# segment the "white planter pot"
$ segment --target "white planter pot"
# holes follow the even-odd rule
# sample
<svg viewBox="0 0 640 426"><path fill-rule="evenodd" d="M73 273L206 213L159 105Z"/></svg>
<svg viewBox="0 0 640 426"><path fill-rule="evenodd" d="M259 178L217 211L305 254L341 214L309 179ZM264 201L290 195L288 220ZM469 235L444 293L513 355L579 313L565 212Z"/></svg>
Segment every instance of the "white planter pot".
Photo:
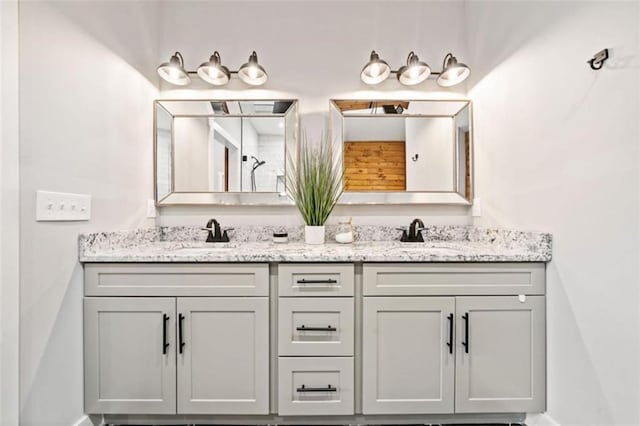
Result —
<svg viewBox="0 0 640 426"><path fill-rule="evenodd" d="M324 244L325 240L325 226L305 226L305 242L308 244Z"/></svg>

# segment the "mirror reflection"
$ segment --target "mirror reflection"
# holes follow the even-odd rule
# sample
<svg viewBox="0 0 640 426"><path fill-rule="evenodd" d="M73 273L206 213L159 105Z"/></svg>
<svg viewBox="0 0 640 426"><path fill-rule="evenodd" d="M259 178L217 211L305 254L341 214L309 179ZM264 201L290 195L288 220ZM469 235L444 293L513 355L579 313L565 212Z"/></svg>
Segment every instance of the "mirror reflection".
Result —
<svg viewBox="0 0 640 426"><path fill-rule="evenodd" d="M287 126L288 114L295 101L156 101L156 186L158 201L173 194L186 193L283 193L285 189L285 163L287 139L295 135L290 122Z"/></svg>
<svg viewBox="0 0 640 426"><path fill-rule="evenodd" d="M467 201L471 200L472 185L471 180L471 113L469 101L427 101L387 100L381 101L359 100L333 100L332 105L332 129L334 133L334 143L343 154L344 179L343 183L347 199L350 193L370 193L370 198L362 194L359 199L368 202L376 202L375 193L454 193ZM407 198L409 203L417 198Z"/></svg>

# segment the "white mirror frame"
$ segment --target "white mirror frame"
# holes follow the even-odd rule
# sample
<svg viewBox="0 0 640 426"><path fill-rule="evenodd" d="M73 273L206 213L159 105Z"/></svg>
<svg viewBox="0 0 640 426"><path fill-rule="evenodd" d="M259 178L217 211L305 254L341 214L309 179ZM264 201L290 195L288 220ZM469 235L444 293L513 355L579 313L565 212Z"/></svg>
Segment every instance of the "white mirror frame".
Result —
<svg viewBox="0 0 640 426"><path fill-rule="evenodd" d="M403 192L397 191L345 192L341 195L338 204L343 205L381 205L426 204L451 205L471 205L474 197L474 146L473 123L473 109L472 102L467 99L409 99L405 101L416 102L467 102L469 109L469 121L470 143L469 151L470 159L469 163L470 185L470 195L468 199L458 191L437 191L421 192L407 191ZM334 154L341 157L339 163L343 165L344 135L344 115L337 106L336 101L358 101L385 102L389 99L332 99L329 101L330 107L330 125L331 141ZM427 115L416 115L402 114L406 117L418 117ZM456 143L455 158L456 163L459 154Z"/></svg>
<svg viewBox="0 0 640 426"><path fill-rule="evenodd" d="M288 195L286 173L285 174L285 191L278 192L172 192L158 200L157 129L157 112L158 106L162 107L162 102L174 102L179 101L190 102L194 101L201 102L245 102L273 100L271 99L159 99L154 101L154 120L153 124L154 134L153 164L154 168L154 195L156 207L171 206L223 205L254 205L258 206L275 205L293 205L294 203ZM287 152L296 153L300 137L298 103L298 99L272 99L279 101L289 101L293 103L286 114L275 114L271 117L282 117L285 121L285 162L285 169L286 165ZM226 114L220 117L256 117L256 115ZM291 137L287 137L289 126L292 126Z"/></svg>

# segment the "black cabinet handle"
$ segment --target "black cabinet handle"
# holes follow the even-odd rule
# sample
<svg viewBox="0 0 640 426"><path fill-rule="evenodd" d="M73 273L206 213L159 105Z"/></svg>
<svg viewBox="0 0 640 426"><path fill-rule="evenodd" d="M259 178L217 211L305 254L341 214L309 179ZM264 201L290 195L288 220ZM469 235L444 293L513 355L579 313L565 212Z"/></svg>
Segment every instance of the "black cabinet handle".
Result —
<svg viewBox="0 0 640 426"><path fill-rule="evenodd" d="M330 385L329 385L325 388L315 388L311 387L311 388L306 387L303 383L303 385L295 390L298 392L337 392L337 388Z"/></svg>
<svg viewBox="0 0 640 426"><path fill-rule="evenodd" d="M447 345L449 348L449 353L453 355L453 338L454 330L453 325L454 327L453 321L454 323L454 316L452 312L451 314L449 314L447 318L449 322L449 341L448 339Z"/></svg>
<svg viewBox="0 0 640 426"><path fill-rule="evenodd" d="M167 340L167 329L168 321L170 317L167 314L163 314L163 337L162 354L165 355L167 354L167 349L169 346L169 344Z"/></svg>
<svg viewBox="0 0 640 426"><path fill-rule="evenodd" d="M308 327L304 325L301 326L296 328L297 331L327 331L332 332L337 331L337 328L331 326L323 327Z"/></svg>
<svg viewBox="0 0 640 426"><path fill-rule="evenodd" d="M465 348L465 353L469 353L469 314L467 311L462 317L465 322L465 339L462 343L462 344Z"/></svg>
<svg viewBox="0 0 640 426"><path fill-rule="evenodd" d="M334 279L316 280L301 279L296 281L299 284L334 284L338 281Z"/></svg>
<svg viewBox="0 0 640 426"><path fill-rule="evenodd" d="M179 352L181 355L183 352L183 348L185 344L183 340L183 321L185 317L181 314L179 314L178 326Z"/></svg>

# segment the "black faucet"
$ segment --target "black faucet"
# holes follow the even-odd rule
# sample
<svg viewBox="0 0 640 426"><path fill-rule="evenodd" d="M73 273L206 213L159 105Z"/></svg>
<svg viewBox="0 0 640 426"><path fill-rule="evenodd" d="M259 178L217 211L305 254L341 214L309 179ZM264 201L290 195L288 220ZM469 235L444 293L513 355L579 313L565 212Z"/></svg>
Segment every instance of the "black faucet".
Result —
<svg viewBox="0 0 640 426"><path fill-rule="evenodd" d="M219 222L215 219L210 219L207 223L206 228L203 228L203 230L207 230L208 234L206 242L229 242L230 240L226 230L222 231Z"/></svg>
<svg viewBox="0 0 640 426"><path fill-rule="evenodd" d="M401 238L400 242L424 242L424 240L421 232L424 228L424 224L421 219L415 218L411 223L408 231L404 228Z"/></svg>

